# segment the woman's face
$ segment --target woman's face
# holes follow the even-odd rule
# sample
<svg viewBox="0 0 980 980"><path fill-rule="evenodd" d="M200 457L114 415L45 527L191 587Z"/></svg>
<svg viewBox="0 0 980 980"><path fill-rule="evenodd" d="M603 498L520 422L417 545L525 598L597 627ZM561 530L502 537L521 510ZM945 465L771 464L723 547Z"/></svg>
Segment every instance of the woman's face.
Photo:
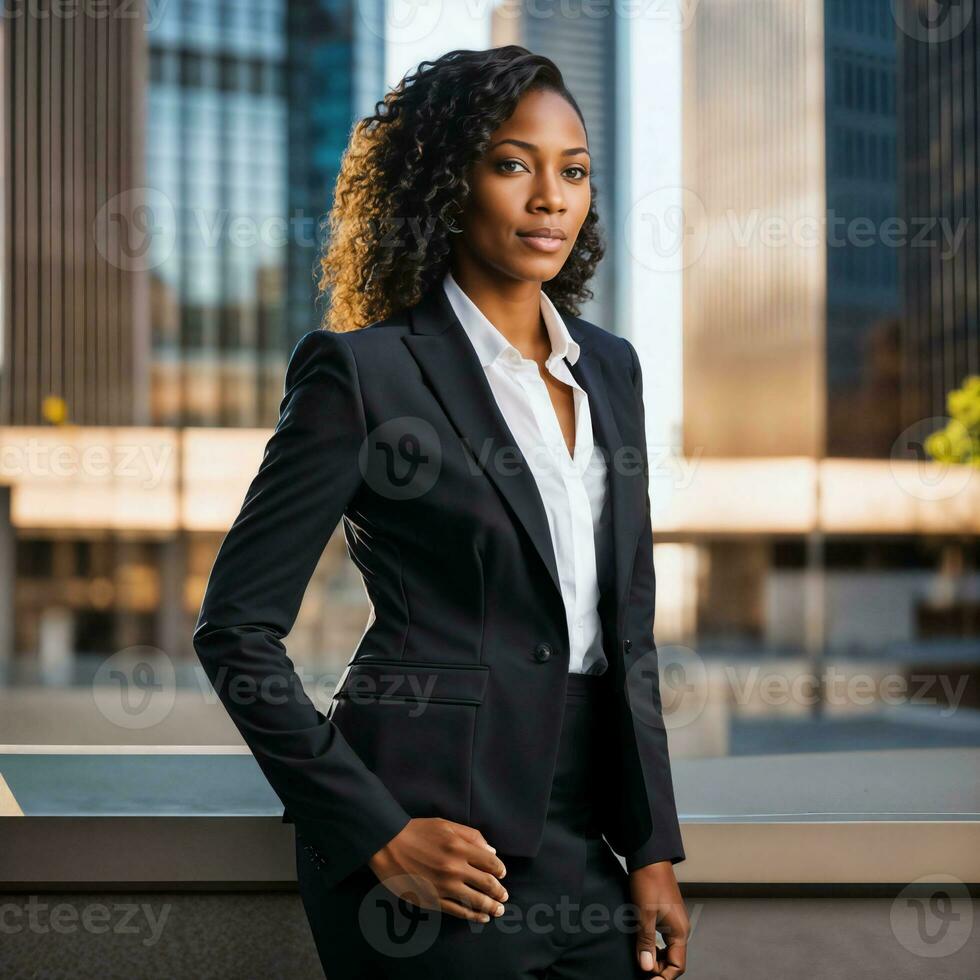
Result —
<svg viewBox="0 0 980 980"><path fill-rule="evenodd" d="M590 164L585 131L575 110L559 95L550 91L534 91L523 96L511 117L493 133L486 154L472 166L469 176L471 192L459 223L463 230L456 241L478 261L515 280L544 282L556 277L569 255L589 211L591 199ZM527 235L539 229L549 229L555 237L543 239Z"/></svg>

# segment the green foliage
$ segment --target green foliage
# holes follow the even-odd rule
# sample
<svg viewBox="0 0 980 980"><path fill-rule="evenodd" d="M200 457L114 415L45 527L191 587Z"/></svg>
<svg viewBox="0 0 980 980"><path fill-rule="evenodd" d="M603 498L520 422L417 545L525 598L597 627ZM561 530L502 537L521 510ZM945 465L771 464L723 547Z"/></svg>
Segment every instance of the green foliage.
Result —
<svg viewBox="0 0 980 980"><path fill-rule="evenodd" d="M980 468L980 375L971 375L965 379L962 387L949 392L947 399L947 409L951 418L945 427L927 437L924 447L929 456L939 462L954 463L963 463Z"/></svg>

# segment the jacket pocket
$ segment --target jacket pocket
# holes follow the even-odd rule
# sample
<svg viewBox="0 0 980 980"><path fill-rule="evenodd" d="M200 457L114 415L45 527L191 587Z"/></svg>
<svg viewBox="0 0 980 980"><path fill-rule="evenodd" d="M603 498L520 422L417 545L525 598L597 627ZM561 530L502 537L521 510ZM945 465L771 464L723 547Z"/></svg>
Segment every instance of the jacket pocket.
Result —
<svg viewBox="0 0 980 980"><path fill-rule="evenodd" d="M474 738L478 711L485 694L490 667L471 664L369 659L350 663L335 694L331 718L358 756L381 780L412 817L437 816L463 823L469 820Z"/></svg>
<svg viewBox="0 0 980 980"><path fill-rule="evenodd" d="M478 705L482 702L489 674L489 667L476 664L459 664L388 659L367 659L350 662L333 697L369 701L413 701L420 704L435 703Z"/></svg>

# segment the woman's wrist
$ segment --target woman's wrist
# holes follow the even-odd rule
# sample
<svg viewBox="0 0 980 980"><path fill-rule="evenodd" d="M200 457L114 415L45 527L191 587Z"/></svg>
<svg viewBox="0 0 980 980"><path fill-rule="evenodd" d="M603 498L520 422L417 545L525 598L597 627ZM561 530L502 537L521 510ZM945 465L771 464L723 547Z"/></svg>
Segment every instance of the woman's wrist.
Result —
<svg viewBox="0 0 980 980"><path fill-rule="evenodd" d="M654 862L634 868L630 873L640 875L651 877L658 877L664 874L668 873L673 877L673 862L668 859Z"/></svg>

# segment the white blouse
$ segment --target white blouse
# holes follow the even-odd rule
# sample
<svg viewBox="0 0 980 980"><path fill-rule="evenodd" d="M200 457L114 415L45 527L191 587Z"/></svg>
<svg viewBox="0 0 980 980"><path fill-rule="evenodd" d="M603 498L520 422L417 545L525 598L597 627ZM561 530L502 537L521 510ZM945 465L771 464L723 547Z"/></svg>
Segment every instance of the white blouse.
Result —
<svg viewBox="0 0 980 980"><path fill-rule="evenodd" d="M569 671L580 673L601 672L607 666L602 644L596 552L596 537L607 490L607 472L603 452L595 452L588 396L574 378L564 358L575 364L580 350L550 299L541 292L541 313L553 347L545 365L552 375L573 388L575 423L575 457L570 456L548 390L535 361L525 358L491 323L447 271L442 283L446 294L478 356L500 410L532 472L544 504L553 543L570 638Z"/></svg>

